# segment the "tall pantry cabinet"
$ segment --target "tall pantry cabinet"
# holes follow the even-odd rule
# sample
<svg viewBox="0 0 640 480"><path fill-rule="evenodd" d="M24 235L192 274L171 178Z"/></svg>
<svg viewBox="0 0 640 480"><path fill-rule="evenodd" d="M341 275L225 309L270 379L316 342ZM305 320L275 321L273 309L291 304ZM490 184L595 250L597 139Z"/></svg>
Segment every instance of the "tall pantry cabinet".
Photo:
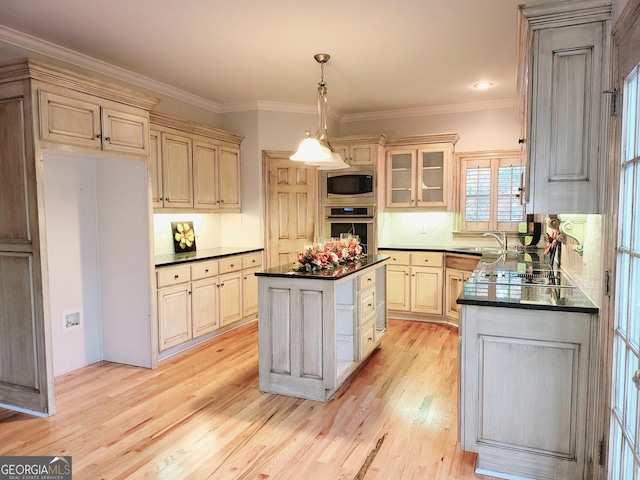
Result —
<svg viewBox="0 0 640 480"><path fill-rule="evenodd" d="M606 156L606 141L607 121L612 92L609 91L610 35L611 0L573 0L532 6L522 6L520 12L518 88L520 97L519 107L522 125L522 142L526 150L527 162L525 194L528 204L527 213L555 213L578 214L602 213L604 201L604 171Z"/></svg>
<svg viewBox="0 0 640 480"><path fill-rule="evenodd" d="M82 155L77 157L93 163L97 172L115 158L146 163L149 153L149 111L158 101L123 89L106 85L62 70L27 60L0 67L0 169L3 186L0 190L0 345L0 404L49 415L55 412L52 357L52 322L59 327L60 319L52 319L45 210L44 161L51 152ZM146 268L151 261L148 222L140 226L143 238L136 242L143 248L133 253L142 259L133 262L131 277L137 282L142 278L142 286L130 285L127 276L100 277L104 307L102 315L122 316L114 296L122 295L121 287L142 298L132 302L140 311L150 313L150 271ZM106 275L120 264L116 247L108 244L96 253L106 264L102 275ZM149 318L141 319L139 314L134 320L128 318L132 331L152 338ZM119 216L105 201L101 226L109 228ZM103 325L105 341L110 341L112 324ZM98 191L106 186L101 179L97 179ZM136 168L137 175L144 177L144 168ZM144 324L141 330L136 330L138 319ZM131 210L145 211L144 205ZM151 342L142 348L151 350ZM118 161L117 171L123 171ZM115 198L114 204L123 204Z"/></svg>

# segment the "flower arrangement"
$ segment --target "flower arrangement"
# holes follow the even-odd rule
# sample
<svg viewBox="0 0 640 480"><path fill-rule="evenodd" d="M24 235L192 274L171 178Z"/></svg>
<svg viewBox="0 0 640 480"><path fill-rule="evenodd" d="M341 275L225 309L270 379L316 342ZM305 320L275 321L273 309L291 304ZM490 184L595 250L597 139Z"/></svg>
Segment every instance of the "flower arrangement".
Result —
<svg viewBox="0 0 640 480"><path fill-rule="evenodd" d="M546 241L547 239L547 244L543 252L549 256L550 265L553 265L557 248L559 243L558 234L557 230L553 229L550 233L545 233Z"/></svg>
<svg viewBox="0 0 640 480"><path fill-rule="evenodd" d="M359 260L363 255L363 249L357 237L348 236L340 239L333 239L322 242L317 242L311 245L305 245L303 251L299 252L297 261L291 266L291 270L298 271L316 272L325 269L330 269L335 268L348 262L353 262Z"/></svg>

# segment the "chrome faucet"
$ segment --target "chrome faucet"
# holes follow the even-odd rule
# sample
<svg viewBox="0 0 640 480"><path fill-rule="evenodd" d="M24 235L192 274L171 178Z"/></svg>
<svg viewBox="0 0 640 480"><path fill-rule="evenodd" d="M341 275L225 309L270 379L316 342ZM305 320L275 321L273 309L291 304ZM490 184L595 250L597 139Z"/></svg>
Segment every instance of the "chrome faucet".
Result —
<svg viewBox="0 0 640 480"><path fill-rule="evenodd" d="M482 237L486 237L489 236L493 237L498 241L500 248L503 253L507 252L507 238L506 233L502 231L498 231L497 233L491 232L489 232L482 234Z"/></svg>

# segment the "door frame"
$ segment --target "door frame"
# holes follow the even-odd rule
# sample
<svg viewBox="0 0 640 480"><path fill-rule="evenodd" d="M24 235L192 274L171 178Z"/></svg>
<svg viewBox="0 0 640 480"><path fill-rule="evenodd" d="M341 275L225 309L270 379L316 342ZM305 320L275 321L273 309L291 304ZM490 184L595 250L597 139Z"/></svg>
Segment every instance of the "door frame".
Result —
<svg viewBox="0 0 640 480"><path fill-rule="evenodd" d="M616 106L617 114L610 116L607 134L607 154L605 196L605 212L612 212L603 216L603 244L610 247L603 248L603 271L608 277L609 289L602 296L600 308L600 324L599 335L601 339L598 356L599 367L598 369L596 425L596 439L602 439L602 451L598 451L599 444L594 445L594 468L597 468L594 478L603 479L608 477L608 464L612 446L610 431L611 425L613 366L613 344L615 337L614 331L616 310L618 223L621 142L622 134L622 115L624 80L621 76L631 64L635 65L640 63L640 51L636 52L634 57L626 58L625 65L621 65L621 49L636 20L640 21L640 0L629 0L620 15L612 30L611 55L611 90L617 90ZM601 454L602 458L596 458Z"/></svg>

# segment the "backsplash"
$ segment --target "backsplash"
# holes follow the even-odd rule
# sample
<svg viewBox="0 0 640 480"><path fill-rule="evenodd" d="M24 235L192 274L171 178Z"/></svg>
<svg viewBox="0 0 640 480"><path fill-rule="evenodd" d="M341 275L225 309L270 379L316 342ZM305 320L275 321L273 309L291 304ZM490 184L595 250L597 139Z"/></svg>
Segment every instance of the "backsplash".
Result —
<svg viewBox="0 0 640 480"><path fill-rule="evenodd" d="M604 268L602 254L602 215L586 215L586 226L584 246L582 256L571 248L578 243L568 236L562 245L561 260L561 266L592 301L595 305L600 306L604 285Z"/></svg>
<svg viewBox="0 0 640 480"><path fill-rule="evenodd" d="M215 248L221 246L220 231L220 215L214 214L153 214L154 240L154 249L155 255L174 254L174 246L171 227L171 222L186 221L192 221L195 234L197 249L202 249Z"/></svg>

